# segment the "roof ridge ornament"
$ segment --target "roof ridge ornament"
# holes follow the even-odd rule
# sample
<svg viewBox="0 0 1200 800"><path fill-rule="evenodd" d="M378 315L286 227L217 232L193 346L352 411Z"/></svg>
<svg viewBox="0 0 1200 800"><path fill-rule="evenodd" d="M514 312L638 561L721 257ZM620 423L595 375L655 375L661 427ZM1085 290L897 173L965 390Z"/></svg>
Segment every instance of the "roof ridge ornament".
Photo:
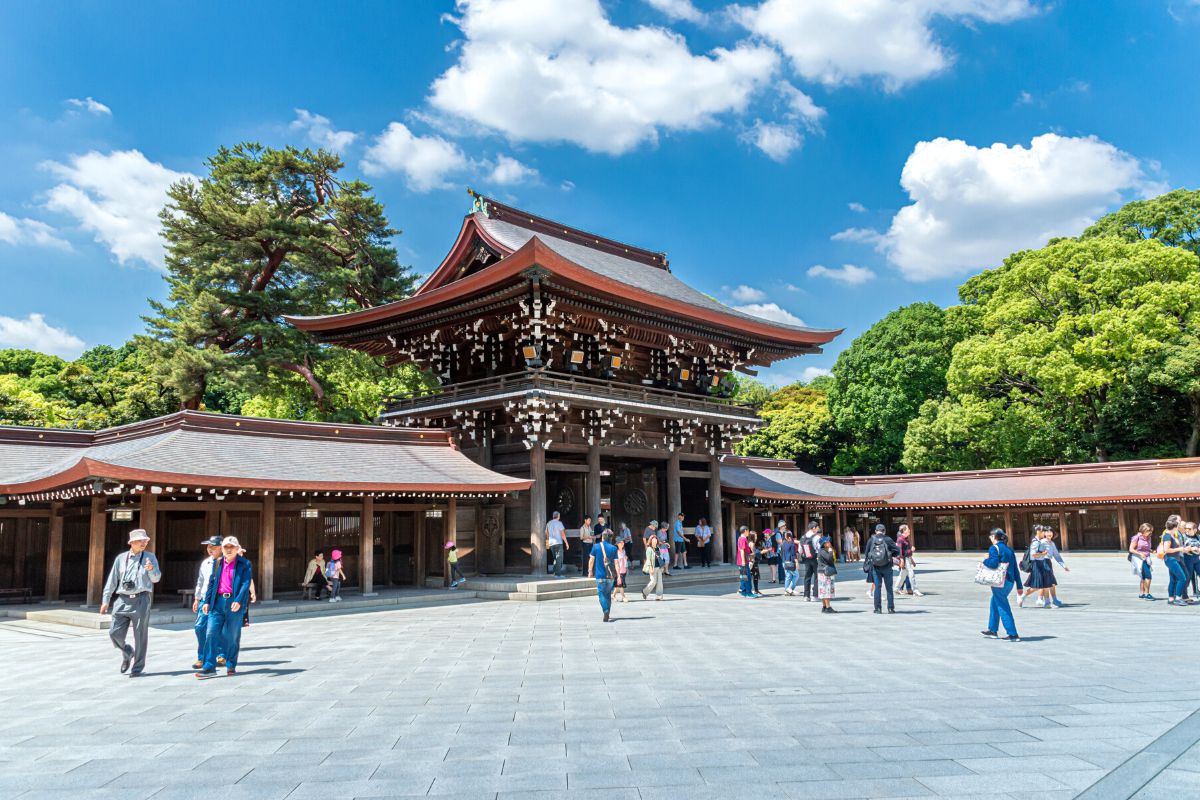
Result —
<svg viewBox="0 0 1200 800"><path fill-rule="evenodd" d="M481 213L486 217L490 217L490 210L487 198L475 191L471 188L467 186L467 192L473 199L471 213Z"/></svg>

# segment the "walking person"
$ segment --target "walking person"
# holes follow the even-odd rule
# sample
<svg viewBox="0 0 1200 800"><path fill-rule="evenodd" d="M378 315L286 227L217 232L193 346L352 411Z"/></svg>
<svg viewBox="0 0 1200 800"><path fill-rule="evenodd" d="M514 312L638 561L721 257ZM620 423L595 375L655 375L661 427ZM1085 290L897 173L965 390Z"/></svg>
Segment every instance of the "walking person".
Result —
<svg viewBox="0 0 1200 800"><path fill-rule="evenodd" d="M579 530L579 556L578 567L581 575L584 569L584 561L586 554L591 551L591 546L594 542L595 534L591 516L585 516Z"/></svg>
<svg viewBox="0 0 1200 800"><path fill-rule="evenodd" d="M900 553L897 562L898 570L895 580L896 593L920 596L924 594L915 588L915 550L910 529L906 523L899 526L898 537L896 543ZM906 578L910 587L906 592L903 588L903 583Z"/></svg>
<svg viewBox="0 0 1200 800"><path fill-rule="evenodd" d="M446 543L445 547L450 580L449 588L454 589L466 581L465 575L463 574L458 565L458 556L455 542L450 541Z"/></svg>
<svg viewBox="0 0 1200 800"><path fill-rule="evenodd" d="M852 527L846 527L843 532L843 560L847 563L857 560L856 556L857 544L857 533Z"/></svg>
<svg viewBox="0 0 1200 800"><path fill-rule="evenodd" d="M759 599L765 595L759 590L761 555L761 543L758 536L754 531L749 532L747 541L749 546L748 561L752 596Z"/></svg>
<svg viewBox="0 0 1200 800"><path fill-rule="evenodd" d="M687 550L688 538L684 529L684 521L685 517L683 513L679 513L673 525L672 532L672 540L674 552L674 567L680 569L688 569Z"/></svg>
<svg viewBox="0 0 1200 800"><path fill-rule="evenodd" d="M550 556L552 571L555 578L560 579L565 577L565 552L569 545L565 531L565 527L561 521L560 511L554 511L551 519L547 524L545 529L547 544Z"/></svg>
<svg viewBox="0 0 1200 800"><path fill-rule="evenodd" d="M221 554L221 536L214 535L200 544L206 546L207 557L199 564L197 580L194 588L192 609L196 616L194 623L194 631L197 641L197 657L191 668L200 669L203 665L207 636L208 614L202 611L202 601L207 591L208 583L212 574L215 561Z"/></svg>
<svg viewBox="0 0 1200 800"><path fill-rule="evenodd" d="M997 638L999 625L1003 624L1008 641L1020 642L1008 597L1014 588L1019 592L1021 588L1021 580L1015 555L1007 543L1007 535L1001 528L995 528L990 533L991 545L983 565L990 569L1006 569L1006 580L1003 587L992 587L987 628L981 632L986 637Z"/></svg>
<svg viewBox="0 0 1200 800"><path fill-rule="evenodd" d="M141 528L130 531L128 538L129 549L114 559L103 591L99 614L107 614L112 603L112 617L110 627L110 639L114 647L123 653L119 672L136 678L144 671L148 641L149 616L152 603L154 585L161 580L162 574L155 555L147 550L151 537ZM132 647L126 643L129 627L133 627L134 643Z"/></svg>
<svg viewBox="0 0 1200 800"><path fill-rule="evenodd" d="M1200 603L1200 590L1197 585L1200 580L1200 536L1197 532L1197 523L1189 521L1185 521L1180 523L1180 529L1184 546L1189 549L1183 554L1183 564L1185 572L1185 579L1183 587L1183 599L1189 605L1195 605ZM1189 588L1194 596L1189 598Z"/></svg>
<svg viewBox="0 0 1200 800"><path fill-rule="evenodd" d="M837 571L837 554L830 539L826 537L821 540L821 549L818 553L818 594L822 604L822 613L837 613L836 609L832 608L831 602L835 594L835 587Z"/></svg>
<svg viewBox="0 0 1200 800"><path fill-rule="evenodd" d="M1150 587L1152 579L1151 556L1153 551L1152 540L1153 527L1147 523L1142 523L1139 527L1138 531L1130 540L1128 558L1130 562L1135 576L1139 577L1139 599L1154 600L1150 592Z"/></svg>
<svg viewBox="0 0 1200 800"><path fill-rule="evenodd" d="M1047 561L1047 565L1050 569L1053 578L1053 562L1057 562L1066 572L1070 572L1070 568L1066 566L1061 554L1054 541L1055 533L1054 529L1049 526L1043 526L1043 538L1046 544L1050 557ZM1050 587L1050 601L1054 607L1062 607L1064 603L1057 597L1057 578Z"/></svg>
<svg viewBox="0 0 1200 800"><path fill-rule="evenodd" d="M697 525L694 531L700 562L702 568L711 568L711 557L710 546L713 533L711 526L708 525L706 518L701 517L698 521Z"/></svg>
<svg viewBox="0 0 1200 800"><path fill-rule="evenodd" d="M804 594L806 602L810 602L818 596L817 579L817 555L819 551L820 527L818 523L814 522L809 525L799 544L799 550L801 563L804 568Z"/></svg>
<svg viewBox="0 0 1200 800"><path fill-rule="evenodd" d="M345 579L342 562L342 551L335 549L331 551L331 559L327 564L325 573L331 584L331 595L329 603L341 602L340 591L342 583Z"/></svg>
<svg viewBox="0 0 1200 800"><path fill-rule="evenodd" d="M1167 520L1158 545L1158 557L1163 560L1169 572L1170 578L1168 592L1168 605L1188 605L1181 599L1186 579L1186 575L1183 563L1183 558L1190 550L1183 543L1179 528L1182 519L1177 515L1170 515Z"/></svg>
<svg viewBox="0 0 1200 800"><path fill-rule="evenodd" d="M308 563L302 583L306 587L315 594L314 599L320 601L323 591L329 591L330 587L329 581L325 575L325 562L323 550L316 550ZM212 539L216 541L216 555L220 555L220 537L215 535ZM197 593L196 598L198 602L202 598L202 594Z"/></svg>
<svg viewBox="0 0 1200 800"><path fill-rule="evenodd" d="M774 545L776 550L777 560L775 563L775 568L777 572L777 578L779 583L784 583L786 578L781 551L786 534L790 533L785 520L779 519L774 529Z"/></svg>
<svg viewBox="0 0 1200 800"><path fill-rule="evenodd" d="M619 593L621 603L627 603L626 590L629 565L627 541L620 539L616 543L617 555L614 561L615 575L614 592ZM623 525L623 531L629 534L629 528Z"/></svg>
<svg viewBox="0 0 1200 800"><path fill-rule="evenodd" d="M887 609L889 614L895 612L892 564L899 555L899 549L895 542L886 534L886 527L882 524L876 524L874 535L867 541L864 551L873 585L873 613L882 613L882 594L886 590L887 598Z"/></svg>
<svg viewBox="0 0 1200 800"><path fill-rule="evenodd" d="M777 573L780 560L775 541L775 534L772 529L767 528L762 531L759 547L760 561L766 566L770 584L779 582Z"/></svg>
<svg viewBox="0 0 1200 800"><path fill-rule="evenodd" d="M620 525L620 531L616 540L624 543L627 557L632 552L633 538L631 530L626 522L622 522Z"/></svg>
<svg viewBox="0 0 1200 800"><path fill-rule="evenodd" d="M1031 543L1029 553L1031 568L1029 587L1038 591L1039 597L1035 607L1054 607L1050 600L1050 588L1057 584L1053 571L1049 547L1047 542L1045 526L1035 526L1035 537ZM1029 592L1021 598L1027 599Z"/></svg>
<svg viewBox="0 0 1200 800"><path fill-rule="evenodd" d="M612 598L616 576L616 567L614 563L618 555L617 547L612 544L612 532L607 529L593 546L588 563L588 577L593 577L596 582L598 599L603 613L603 622L611 622L610 614Z"/></svg>
<svg viewBox="0 0 1200 800"><path fill-rule="evenodd" d="M649 576L649 581L642 591L643 600L647 600L652 591L657 593L656 600L662 600L664 591L663 582L663 576L665 560L662 555L657 534L651 534L646 550L642 571Z"/></svg>
<svg viewBox="0 0 1200 800"><path fill-rule="evenodd" d="M250 585L253 578L251 561L238 553L242 549L236 537L228 536L221 541L222 557L214 565L208 588L205 595L203 609L209 617L205 658L201 669L195 673L197 678L207 678L216 674L217 656L224 655L227 676L236 674L240 643L240 631L246 606L250 596Z"/></svg>
<svg viewBox="0 0 1200 800"><path fill-rule="evenodd" d="M744 525L739 528L738 537L736 541L735 562L739 571L739 595L749 598L753 598L752 581L750 573L751 551L752 547L748 527Z"/></svg>
<svg viewBox="0 0 1200 800"><path fill-rule="evenodd" d="M789 530L784 533L784 538L780 551L781 562L784 570L784 594L790 596L796 596L795 589L799 581L799 568L798 547L793 533Z"/></svg>
<svg viewBox="0 0 1200 800"><path fill-rule="evenodd" d="M671 575L671 546L667 523L665 521L660 524L657 534L658 548L662 564L663 573L666 577Z"/></svg>

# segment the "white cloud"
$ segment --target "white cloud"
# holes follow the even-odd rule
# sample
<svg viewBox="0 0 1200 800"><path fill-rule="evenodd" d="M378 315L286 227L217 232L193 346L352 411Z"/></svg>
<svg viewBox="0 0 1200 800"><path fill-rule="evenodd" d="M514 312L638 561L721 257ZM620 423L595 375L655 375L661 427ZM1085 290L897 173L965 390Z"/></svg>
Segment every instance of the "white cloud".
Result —
<svg viewBox="0 0 1200 800"><path fill-rule="evenodd" d="M83 110L95 115L101 115L112 116L112 111L108 106L96 100L89 96L83 99L73 98L66 99L66 103L71 107Z"/></svg>
<svg viewBox="0 0 1200 800"><path fill-rule="evenodd" d="M303 132L311 141L320 147L333 152L340 153L350 147L358 137L357 133L350 131L336 130L329 119L321 115L312 113L304 109L294 109L297 117L289 126L291 130Z"/></svg>
<svg viewBox="0 0 1200 800"><path fill-rule="evenodd" d="M751 303L766 300L768 296L766 292L760 289L743 284L732 288L726 287L722 287L736 303Z"/></svg>
<svg viewBox="0 0 1200 800"><path fill-rule="evenodd" d="M18 246L26 245L52 247L67 250L71 249L69 243L56 236L55 229L43 222L34 219L13 217L0 211L0 242Z"/></svg>
<svg viewBox="0 0 1200 800"><path fill-rule="evenodd" d="M567 180L563 180L560 185L560 190L564 192L569 192L575 189L576 185L573 181Z"/></svg>
<svg viewBox="0 0 1200 800"><path fill-rule="evenodd" d="M661 131L694 130L713 124L721 114L744 111L752 95L766 84L777 69L780 57L769 47L742 43L732 49L718 48L705 55L693 55L682 35L660 27L621 28L611 23L598 0L456 0L460 16L453 19L464 35L457 62L433 82L429 101L436 110L518 140L575 143L590 151L621 155L644 142L656 142Z"/></svg>
<svg viewBox="0 0 1200 800"><path fill-rule="evenodd" d="M392 123L375 139L374 143L366 152L360 165L365 174L376 175L398 172L403 173L410 188L419 193L448 186L447 177L451 174L464 170L468 165L468 160L457 145L436 135L424 136L414 135L405 124L397 121Z"/></svg>
<svg viewBox="0 0 1200 800"><path fill-rule="evenodd" d="M848 209L856 213L866 213L868 209L862 203L856 202L850 202L848 205Z"/></svg>
<svg viewBox="0 0 1200 800"><path fill-rule="evenodd" d="M833 375L830 369L818 367L806 367L801 374L801 380L807 384L816 378Z"/></svg>
<svg viewBox="0 0 1200 800"><path fill-rule="evenodd" d="M163 266L163 246L158 215L167 201L167 189L175 182L196 177L188 173L174 171L148 159L136 149L105 154L96 151L70 157L67 164L48 162L42 165L63 182L50 189L45 208L73 216L83 229L93 234L96 241L106 246L122 265L134 259L159 268Z"/></svg>
<svg viewBox="0 0 1200 800"><path fill-rule="evenodd" d="M776 84L782 98L787 105L786 115L790 118L802 120L807 127L812 130L819 130L821 121L826 115L826 110L818 106L812 98L787 81L780 81Z"/></svg>
<svg viewBox="0 0 1200 800"><path fill-rule="evenodd" d="M807 270L807 276L812 277L822 277L850 285L860 285L873 279L876 275L871 269L850 264L845 264L839 268L831 268L821 265L815 265Z"/></svg>
<svg viewBox="0 0 1200 800"><path fill-rule="evenodd" d="M538 171L509 156L501 154L497 158L486 180L493 184L504 185L513 185L528 182L534 180L538 177Z"/></svg>
<svg viewBox="0 0 1200 800"><path fill-rule="evenodd" d="M943 138L917 144L902 170L901 184L913 202L896 213L889 229L877 246L908 279L920 282L998 265L1005 256L1017 250L1043 246L1051 237L1076 235L1129 192L1152 191L1136 158L1094 137L1068 137L1046 134L1033 138L1029 146L998 143L980 149L962 141Z"/></svg>
<svg viewBox="0 0 1200 800"><path fill-rule="evenodd" d="M777 303L752 303L732 306L737 310L749 315L759 317L776 322L799 327L805 327L804 321L781 307Z"/></svg>
<svg viewBox="0 0 1200 800"><path fill-rule="evenodd" d="M836 241L845 241L865 243L877 243L881 240L882 236L878 231L868 228L863 228L851 227L835 233L831 236L831 240Z"/></svg>
<svg viewBox="0 0 1200 800"><path fill-rule="evenodd" d="M790 154L803 145L803 136L794 125L774 123L767 123L757 119L753 126L741 134L741 140L756 147L775 162L785 162Z"/></svg>
<svg viewBox="0 0 1200 800"><path fill-rule="evenodd" d="M970 23L975 22L1005 23L1037 12L1029 0L767 0L756 6L732 6L733 18L749 30L780 47L797 73L807 79L834 86L878 76L890 91L938 72L950 65L954 56L937 41L931 27L939 17Z"/></svg>
<svg viewBox="0 0 1200 800"><path fill-rule="evenodd" d="M64 329L54 327L46 323L44 316L38 313L30 313L26 319L18 319L6 316L0 316L0 348L27 349L71 359L78 357L86 347L84 342Z"/></svg>
<svg viewBox="0 0 1200 800"><path fill-rule="evenodd" d="M670 19L695 23L703 23L706 18L705 14L695 7L692 0L645 0L646 3Z"/></svg>

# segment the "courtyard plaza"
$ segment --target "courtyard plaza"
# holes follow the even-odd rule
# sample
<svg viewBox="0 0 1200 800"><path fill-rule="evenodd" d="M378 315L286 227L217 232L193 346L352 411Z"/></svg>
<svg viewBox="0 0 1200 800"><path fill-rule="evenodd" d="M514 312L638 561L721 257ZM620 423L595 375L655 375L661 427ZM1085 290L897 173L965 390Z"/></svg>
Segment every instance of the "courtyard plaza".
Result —
<svg viewBox="0 0 1200 800"><path fill-rule="evenodd" d="M1072 572L1057 570L1064 609L1014 608L1022 642L984 639L988 591L973 584L975 557L918 555L920 597L897 597L898 614L873 615L859 564L842 565L834 616L763 581L764 599L736 597L736 584L668 589L666 601L615 603L613 624L604 624L595 597L546 602L462 601L365 613L314 605L315 615L259 620L245 631L238 676L199 681L191 676L196 643L189 625L154 626L146 674L135 681L118 674L119 656L101 631L14 621L1 623L0 794L7 798L262 798L418 797L619 799L992 797L1181 798L1200 796L1200 686L1195 677L1200 610L1142 601L1121 554L1064 555ZM1154 588L1161 595L1167 572L1157 569Z"/></svg>

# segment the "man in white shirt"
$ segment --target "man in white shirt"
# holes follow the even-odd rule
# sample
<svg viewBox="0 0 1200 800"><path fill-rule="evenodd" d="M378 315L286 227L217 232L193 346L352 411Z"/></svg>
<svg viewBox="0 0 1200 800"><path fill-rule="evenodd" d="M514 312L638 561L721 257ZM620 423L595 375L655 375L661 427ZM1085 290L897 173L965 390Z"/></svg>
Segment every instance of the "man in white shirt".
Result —
<svg viewBox="0 0 1200 800"><path fill-rule="evenodd" d="M547 545L553 564L553 573L556 578L563 578L565 568L564 563L565 549L569 547L565 533L565 528L560 519L560 512L556 511L552 513L552 518L545 527Z"/></svg>
<svg viewBox="0 0 1200 800"><path fill-rule="evenodd" d="M197 614L194 626L198 647L196 661L193 665L193 669L200 669L203 665L207 633L208 614L204 612L201 601L207 592L208 584L211 578L214 561L221 553L221 537L214 535L200 544L207 546L208 557L201 562L199 569L194 593L193 612Z"/></svg>

